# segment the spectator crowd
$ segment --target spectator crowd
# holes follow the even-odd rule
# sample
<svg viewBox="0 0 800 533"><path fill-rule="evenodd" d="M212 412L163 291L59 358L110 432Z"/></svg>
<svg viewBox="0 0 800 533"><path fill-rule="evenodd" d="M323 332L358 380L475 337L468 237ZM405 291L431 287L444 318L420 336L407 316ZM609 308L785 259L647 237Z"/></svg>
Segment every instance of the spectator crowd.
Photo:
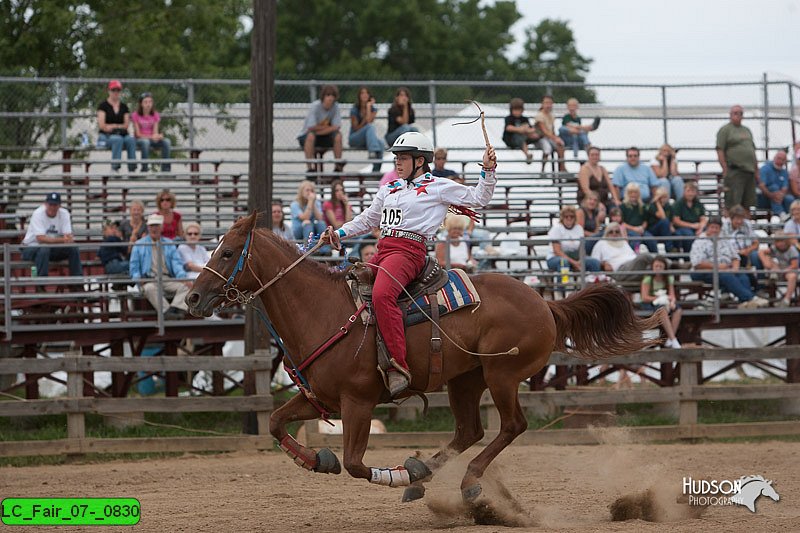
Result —
<svg viewBox="0 0 800 533"><path fill-rule="evenodd" d="M741 309L761 308L770 304L762 289L771 282L785 283L785 291L775 297L774 306L795 306L798 263L797 237L800 231L800 149L793 154L778 149L769 161L759 165L752 134L743 121L744 109L737 105L730 109L729 121L718 130L715 147L720 168L724 211L714 216L703 203L697 182L681 175L677 148L665 143L644 163L638 146L625 149L625 162L609 170L602 162L602 150L589 139L600 126L600 118L584 121L577 98L569 98L559 124L555 115L553 96L544 95L532 119L525 115L525 101L513 97L503 124L502 142L511 150L521 150L525 163L533 162L533 149L542 151L543 165L550 160L565 174L565 153L587 154L576 175L577 205L563 205L546 234L549 246L543 263L557 281L583 272L633 288L644 309L666 308L669 314L662 325L667 335L667 347L680 347L676 336L681 316L679 277L668 272L676 264L692 272L683 278L709 284L716 279L721 290L731 293ZM167 319L181 319L187 311L183 298L209 258L200 222L184 222L172 191L161 189L149 211L143 202L133 201L122 220L105 220L102 228L103 242L96 253L107 274L128 277ZM338 229L357 215L346 187L342 118L337 86L324 85L309 109L297 140L310 174L298 184L296 198L287 206L276 200L271 207L271 229L281 237L301 243L331 226ZM126 154L129 173L137 170L136 151L141 153L140 171L170 171L170 164L148 165L153 150L169 161L173 144L163 131L153 94L140 93L134 113L122 100L122 83L113 79L107 85L108 97L97 107L98 147L110 150L113 173L122 173L122 153ZM359 87L349 112L348 146L368 152L373 174L380 172L384 150L405 133L418 131L411 90L399 86L388 108L386 133L381 137L375 124L380 111L369 87ZM33 263L37 276L49 276L52 261L66 261L70 276L82 276L80 253L74 243L70 214L61 204L61 192L49 192L44 203L31 214L23 241L22 258ZM471 271L489 268L488 256L502 253L493 246L492 235L467 217L453 215L447 217L432 254L448 265ZM339 178L326 184L315 179L313 161L321 152L332 150ZM435 149L431 177L464 183L464 176L446 167L448 154L445 147ZM378 236L368 234L356 242L351 253L368 262ZM765 229L772 230L772 238L751 220L756 209L766 210L774 216ZM385 173L380 186L390 186L398 181L394 170Z"/></svg>

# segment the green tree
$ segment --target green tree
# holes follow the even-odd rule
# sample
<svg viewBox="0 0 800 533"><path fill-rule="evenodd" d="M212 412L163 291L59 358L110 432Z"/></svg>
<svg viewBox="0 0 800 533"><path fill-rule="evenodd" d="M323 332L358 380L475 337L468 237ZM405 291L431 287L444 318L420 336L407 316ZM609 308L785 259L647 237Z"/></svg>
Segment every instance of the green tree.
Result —
<svg viewBox="0 0 800 533"><path fill-rule="evenodd" d="M249 0L145 0L130 5L108 0L90 0L77 6L57 0L11 0L0 3L0 70L4 75L27 77L54 76L172 78L190 77L199 78L231 77L244 78L249 76L249 52L242 50L242 40L250 38L245 33L242 19L250 13L251 5ZM57 84L35 83L15 84L0 84L0 110L7 112L43 113L43 119L8 119L0 130L0 146L60 145L59 119L48 119L44 113L57 113L65 95L69 110L83 109L90 115L106 94L104 85ZM126 86L129 105L144 90L152 91L160 109L169 112L176 102L187 102L187 89L184 85L172 86L143 84ZM248 101L249 89L245 86L198 85L194 95L195 102L217 104L227 102ZM67 144L77 144L77 139L67 139ZM173 121L173 129L183 122Z"/></svg>
<svg viewBox="0 0 800 533"><path fill-rule="evenodd" d="M451 76L487 78L508 73L511 67L505 53L514 40L509 29L520 17L514 2L506 0L483 6L479 0L410 0L402 2L387 2L380 0L279 0L276 70L280 75L290 74L297 77L355 75L365 78L423 78Z"/></svg>
<svg viewBox="0 0 800 533"><path fill-rule="evenodd" d="M573 96L584 102L593 102L596 98L594 91L586 88L582 85L586 78L592 60L578 53L573 33L566 21L544 19L538 24L525 29L526 38L521 56L513 63L517 73L523 73L531 80L541 82L577 82L579 86L569 87L537 88L522 97L531 102L540 100L542 95L549 91L558 102Z"/></svg>
<svg viewBox="0 0 800 533"><path fill-rule="evenodd" d="M186 78L249 78L249 56L240 55L241 39L245 36L242 18L250 14L251 6L249 0L173 0L167 4L162 0L142 0L136 3L124 4L111 0L89 0L89 26L94 29L83 45L85 59L82 75L95 77ZM146 91L151 92L160 111L165 115L178 114L177 104L188 101L188 87L184 84L170 86L158 83L129 84L125 88L128 105L135 108L138 94ZM195 84L193 98L196 103L214 105L221 120L229 128L235 127L235 122L225 121L227 103L249 101L249 88L245 86ZM187 121L180 118L164 118L162 128L170 134L187 137ZM89 104L92 109L106 96L105 87L101 85L89 89Z"/></svg>
<svg viewBox="0 0 800 533"><path fill-rule="evenodd" d="M87 35L84 12L59 0L7 0L0 3L0 70L4 75L29 78L77 71L81 62L80 44ZM26 113L21 117L4 117L0 122L0 146L6 147L0 155L0 167L4 173L4 187L8 192L6 211L13 212L28 183L20 177L26 168L35 174L40 167L8 163L13 160L35 160L41 153L32 154L31 146L59 144L58 131L59 119L47 115L59 112L62 93L70 100L76 96L60 84L36 82L5 82L0 85L0 109L5 113Z"/></svg>
<svg viewBox="0 0 800 533"><path fill-rule="evenodd" d="M248 58L242 57L237 65L229 63L232 50L238 46L237 37L244 34L241 18L250 13L250 1L244 0L143 0L133 3L121 3L115 0L88 0L88 25L93 30L84 43L85 71L100 73L104 76L137 77L240 77L248 75Z"/></svg>
<svg viewBox="0 0 800 533"><path fill-rule="evenodd" d="M369 79L467 79L472 80L567 81L578 82L578 87L556 91L556 98L575 96L586 102L595 100L594 93L582 86L592 60L578 53L573 34L565 22L548 20L528 29L523 54L515 61L509 61L508 50L514 39L510 29L521 17L514 1L498 1L490 4L476 0L410 0L403 2L387 2L380 0L279 0L276 70L280 78L319 79L346 78ZM448 87L439 91L438 98L442 101L458 101L467 97L481 98L486 101L503 102L516 95L531 101L537 100L548 90L534 87L511 91L506 88L482 87L478 84L470 87ZM392 96L393 88L372 88L379 101L389 101ZM307 100L307 93L284 94L279 88L281 99ZM428 95L418 90L414 100L424 101ZM346 90L341 99L349 100L351 95Z"/></svg>

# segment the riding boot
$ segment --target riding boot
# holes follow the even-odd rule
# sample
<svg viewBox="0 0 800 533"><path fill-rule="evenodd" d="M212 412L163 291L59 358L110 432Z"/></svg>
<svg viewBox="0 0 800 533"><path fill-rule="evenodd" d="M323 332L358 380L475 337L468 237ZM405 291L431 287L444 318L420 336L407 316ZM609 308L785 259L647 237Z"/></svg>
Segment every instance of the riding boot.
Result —
<svg viewBox="0 0 800 533"><path fill-rule="evenodd" d="M410 371L402 364L398 362L395 358L390 358L389 362L391 366L388 370L387 374L388 378L388 385L391 396L394 397L407 389L410 383L411 377Z"/></svg>
<svg viewBox="0 0 800 533"><path fill-rule="evenodd" d="M388 385L390 394L393 399L403 392L409 387L409 381L407 377L392 367L387 373L388 377Z"/></svg>

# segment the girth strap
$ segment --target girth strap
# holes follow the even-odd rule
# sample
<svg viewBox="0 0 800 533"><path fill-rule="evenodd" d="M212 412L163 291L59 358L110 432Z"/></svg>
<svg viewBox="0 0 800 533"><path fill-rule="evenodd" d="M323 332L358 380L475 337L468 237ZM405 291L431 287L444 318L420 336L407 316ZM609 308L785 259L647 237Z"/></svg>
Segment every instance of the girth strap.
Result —
<svg viewBox="0 0 800 533"><path fill-rule="evenodd" d="M439 324L440 315L437 291L429 294L431 314L432 321L430 326L432 330L430 344L429 373L426 391L431 392L440 388L442 384L443 368L442 341L438 328Z"/></svg>

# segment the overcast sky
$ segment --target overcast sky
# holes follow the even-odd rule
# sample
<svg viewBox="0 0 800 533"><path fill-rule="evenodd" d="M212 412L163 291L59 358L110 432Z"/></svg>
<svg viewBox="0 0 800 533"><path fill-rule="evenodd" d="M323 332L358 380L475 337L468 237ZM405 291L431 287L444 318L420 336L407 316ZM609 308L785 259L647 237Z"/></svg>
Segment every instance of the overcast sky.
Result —
<svg viewBox="0 0 800 533"><path fill-rule="evenodd" d="M593 59L588 80L596 82L651 80L656 77L663 81L757 79L766 71L771 79L788 78L800 81L800 0L558 0L554 1L517 0L517 7L524 18L513 27L519 46L511 50L512 55L519 54L524 38L523 29L546 18L567 20L575 36L579 52Z"/></svg>

